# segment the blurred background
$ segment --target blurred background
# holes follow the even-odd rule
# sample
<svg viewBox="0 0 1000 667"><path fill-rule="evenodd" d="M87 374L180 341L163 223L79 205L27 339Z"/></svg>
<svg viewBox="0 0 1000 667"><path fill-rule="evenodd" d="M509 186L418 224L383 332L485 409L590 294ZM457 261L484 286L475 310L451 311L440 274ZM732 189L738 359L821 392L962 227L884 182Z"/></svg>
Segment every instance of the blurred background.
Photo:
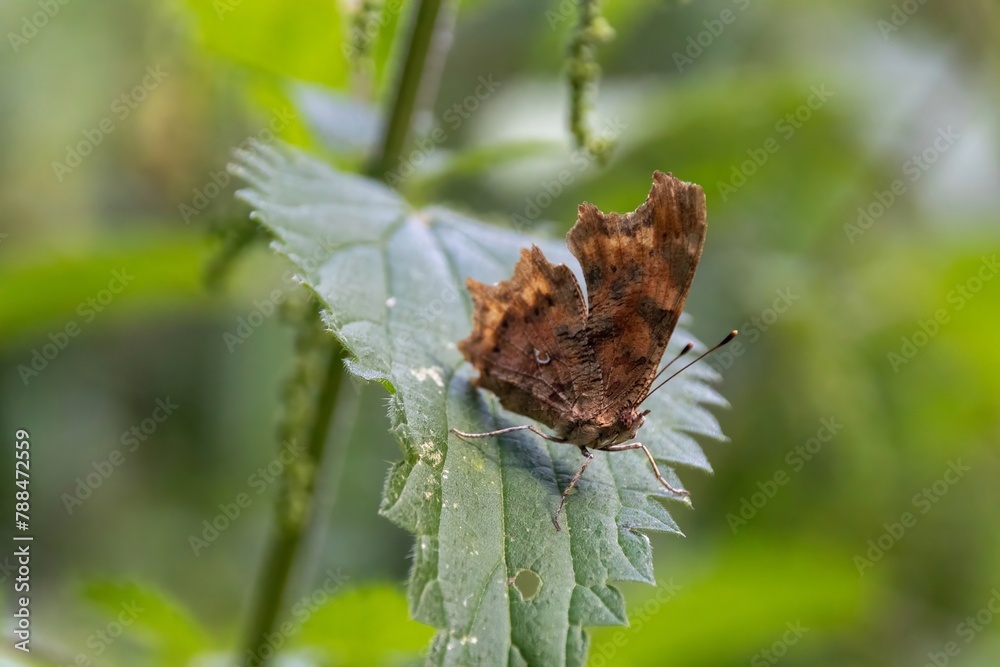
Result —
<svg viewBox="0 0 1000 667"><path fill-rule="evenodd" d="M994 338L1000 312L1000 121L1000 6L987 0L959 2L618 1L603 10L616 36L597 51L604 74L589 125L617 142L606 165L580 158L569 133L565 51L577 16L573 2L467 0L446 16L452 38L437 89L416 124L445 134L403 190L416 203L440 202L497 223L565 233L585 199L605 210L631 211L647 192L653 168L702 184L708 197L710 236L688 305L696 335L707 341L740 327L741 339L710 362L726 377L720 388L733 407L719 416L731 443L705 445L715 476L682 472L697 508L676 517L688 538L652 536L661 588L625 585L633 627L593 630L592 665L996 665L1000 659L1000 352ZM238 643L271 517L280 387L292 366L292 331L264 302L297 291L285 265L260 244L237 260L211 290L204 277L221 244L212 231L247 217L224 166L248 138L301 145L346 168L357 168L378 127L409 2L376 11L377 38L351 38L353 4L328 0L120 0L98 2L3 2L0 85L0 422L5 439L22 427L32 435L33 662L8 649L10 664L170 665L195 652L206 665ZM334 428L345 456L310 589L338 577L292 645L321 647L323 664L405 664L417 662L433 631L408 619L403 591L412 539L377 513L384 475L400 451L388 431L383 387L352 382ZM252 500L214 539L204 526L243 492ZM562 169L574 176L559 197L538 197ZM12 561L0 560L4 599L12 597ZM155 611L126 624L131 598ZM352 63L344 51L369 44L367 59ZM4 474L4 498L17 490Z"/></svg>

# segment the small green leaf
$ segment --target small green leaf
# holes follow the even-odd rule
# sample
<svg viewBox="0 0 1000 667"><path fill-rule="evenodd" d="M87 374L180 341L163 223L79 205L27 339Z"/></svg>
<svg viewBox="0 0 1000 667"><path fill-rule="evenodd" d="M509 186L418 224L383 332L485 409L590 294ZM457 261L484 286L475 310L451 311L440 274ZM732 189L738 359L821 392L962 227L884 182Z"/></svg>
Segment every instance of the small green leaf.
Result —
<svg viewBox="0 0 1000 667"><path fill-rule="evenodd" d="M324 606L314 611L304 604L293 608L293 614L308 615L296 637L296 644L308 647L319 647L335 659L337 664L399 664L400 660L417 656L426 645L431 633L427 629L408 621L406 599L394 588L384 584L354 589L339 595Z"/></svg>
<svg viewBox="0 0 1000 667"><path fill-rule="evenodd" d="M299 80L320 82L333 86L345 85L348 79L349 62L341 47L341 36L345 34L342 15L335 4L324 0L307 0L291 3L274 0L257 0L253 2L210 0L187 0L188 5L206 48L234 61L278 76Z"/></svg>
<svg viewBox="0 0 1000 667"><path fill-rule="evenodd" d="M518 434L467 442L448 434L450 428L479 432L527 422L524 417L502 411L494 397L470 385L471 370L455 347L471 330L470 302L463 283L468 276L487 283L509 278L521 248L536 242L552 261L567 263L579 275L579 267L564 245L499 229L442 208L415 210L383 184L337 171L296 151L259 146L241 154L232 169L253 185L239 194L256 209L254 215L276 235L275 249L296 263L305 282L327 303L327 323L354 358L348 368L359 376L393 385L389 412L405 457L389 472L381 513L417 536L409 589L410 612L418 620L438 628L429 659L431 664L584 665L589 642L583 626L626 623L625 604L612 579L654 583L649 539L641 531L681 532L658 498L666 496L641 453L599 454L567 504L563 532L555 532L551 522L561 491L583 461L577 448ZM688 371L648 401L652 413L639 435L664 464L711 469L690 433L723 439L717 420L703 406L726 403L707 383L717 376L706 364ZM667 353L676 353L692 336L679 329ZM681 484L668 466L663 472L675 487Z"/></svg>
<svg viewBox="0 0 1000 667"><path fill-rule="evenodd" d="M150 653L157 657L157 664L168 665L188 664L192 658L210 647L209 639L196 620L192 618L184 607L161 592L148 586L130 582L106 581L92 581L84 585L83 596L94 603L109 615L138 633L147 644L155 649Z"/></svg>
<svg viewBox="0 0 1000 667"><path fill-rule="evenodd" d="M203 235L184 232L144 232L129 234L115 232L78 253L53 256L40 250L22 249L3 256L0 262L0 301L4 306L0 311L0 342L37 333L43 336L54 327L65 327L70 320L87 329L92 322L103 323L107 318L90 302L112 283L121 293L114 296L114 307L105 309L114 317L129 310L148 310L151 304L179 302L181 298L204 297L204 288L199 276L210 248Z"/></svg>
<svg viewBox="0 0 1000 667"><path fill-rule="evenodd" d="M341 155L368 155L376 143L378 130L381 120L378 110L371 105L335 90L312 84L298 83L291 87L291 95L309 127L328 149Z"/></svg>

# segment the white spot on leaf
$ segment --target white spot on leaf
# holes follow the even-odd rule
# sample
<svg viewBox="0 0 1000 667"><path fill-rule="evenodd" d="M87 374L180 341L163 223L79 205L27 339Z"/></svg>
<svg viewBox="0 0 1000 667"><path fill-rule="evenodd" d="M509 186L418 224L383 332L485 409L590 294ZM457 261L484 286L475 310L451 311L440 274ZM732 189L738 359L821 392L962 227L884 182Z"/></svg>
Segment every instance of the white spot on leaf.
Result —
<svg viewBox="0 0 1000 667"><path fill-rule="evenodd" d="M410 369L410 373L420 382L424 382L429 378L439 387L444 388L444 382L441 373L441 369L437 367L425 367L427 368Z"/></svg>
<svg viewBox="0 0 1000 667"><path fill-rule="evenodd" d="M443 461L443 453L434 445L433 441L428 441L418 445L417 448L419 453L419 457L435 467L440 465Z"/></svg>

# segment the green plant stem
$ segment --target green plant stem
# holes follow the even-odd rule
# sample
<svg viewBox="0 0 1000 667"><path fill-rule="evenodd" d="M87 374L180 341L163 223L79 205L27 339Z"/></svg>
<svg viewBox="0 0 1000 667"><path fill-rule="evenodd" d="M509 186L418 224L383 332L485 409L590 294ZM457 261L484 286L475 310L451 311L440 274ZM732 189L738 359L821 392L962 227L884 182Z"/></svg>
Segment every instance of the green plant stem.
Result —
<svg viewBox="0 0 1000 667"><path fill-rule="evenodd" d="M259 579L260 585L252 614L243 657L256 656L262 667L270 662L261 655L267 636L275 632L286 599L297 554L306 538L310 527L315 525L314 516L316 501L316 478L326 454L329 427L337 404L344 373L342 348L334 338L327 336L324 347L329 358L309 430L306 447L300 459L285 468L282 494L279 500L276 522Z"/></svg>
<svg viewBox="0 0 1000 667"><path fill-rule="evenodd" d="M328 361L322 387L319 392L302 465L285 466L285 491L279 500L277 523L268 545L241 659L248 665L251 655L257 658L259 666L264 667L271 661L261 656L261 649L267 645L266 638L276 632L292 578L293 567L309 528L313 524L317 489L316 476L327 453L328 430L337 404L344 374L342 346L331 337L328 347ZM417 7L380 152L368 168L368 174L377 175L387 170L400 153L408 135L426 61L432 43L442 0L422 0Z"/></svg>
<svg viewBox="0 0 1000 667"><path fill-rule="evenodd" d="M377 177L387 172L401 153L410 130L413 115L420 89L428 54L433 41L439 14L443 0L421 0L415 11L402 67L399 74L391 109L386 125L380 150L368 169L369 174Z"/></svg>

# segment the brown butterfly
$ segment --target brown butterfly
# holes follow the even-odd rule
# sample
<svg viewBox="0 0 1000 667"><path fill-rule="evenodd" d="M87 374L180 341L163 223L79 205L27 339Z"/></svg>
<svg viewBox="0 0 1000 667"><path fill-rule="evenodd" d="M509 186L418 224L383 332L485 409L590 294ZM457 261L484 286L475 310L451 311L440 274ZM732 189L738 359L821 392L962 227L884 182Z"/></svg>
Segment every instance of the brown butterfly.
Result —
<svg viewBox="0 0 1000 667"><path fill-rule="evenodd" d="M594 457L591 449L610 452L643 449L661 485L681 497L689 492L674 488L663 478L650 451L640 442L631 442L649 412L638 408L649 395L659 365L686 300L703 247L706 230L705 196L701 187L656 171L647 201L630 214L603 213L587 202L578 207L578 220L567 235L568 247L581 264L587 287L586 303L574 274L567 266L550 264L537 246L522 250L512 278L492 286L468 279L466 284L474 303L474 331L457 346L479 373L474 383L498 396L504 408L543 423L556 433L552 436L529 424L475 434L450 429L460 437L477 439L526 429L550 441L577 445L586 459L563 493L552 522L559 531L558 517L568 496ZM735 331L709 352L727 343L736 335ZM690 343L670 364L692 348Z"/></svg>

